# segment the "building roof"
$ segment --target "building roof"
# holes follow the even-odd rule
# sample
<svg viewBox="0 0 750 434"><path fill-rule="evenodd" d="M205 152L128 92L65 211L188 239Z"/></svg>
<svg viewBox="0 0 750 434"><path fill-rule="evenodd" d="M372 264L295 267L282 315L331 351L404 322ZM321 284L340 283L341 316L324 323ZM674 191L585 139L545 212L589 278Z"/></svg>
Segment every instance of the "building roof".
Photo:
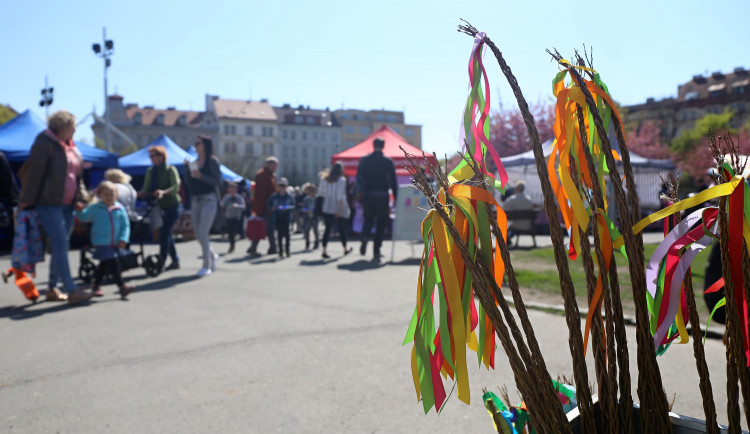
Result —
<svg viewBox="0 0 750 434"><path fill-rule="evenodd" d="M330 110L306 108L302 106L295 108L287 104L280 107L273 107L278 119L281 124L290 125L324 126L335 127L341 126L335 118Z"/></svg>
<svg viewBox="0 0 750 434"><path fill-rule="evenodd" d="M273 108L267 101L258 101L236 100L218 98L213 100L213 104L218 118L273 121L279 120Z"/></svg>
<svg viewBox="0 0 750 434"><path fill-rule="evenodd" d="M138 112L141 114L141 125L152 125L159 114L164 114L163 126L180 126L199 127L204 116L204 112L178 110L172 109L155 109L151 106L140 108L133 105L128 105L125 109L126 117L132 120ZM178 124L179 117L185 115L185 125Z"/></svg>

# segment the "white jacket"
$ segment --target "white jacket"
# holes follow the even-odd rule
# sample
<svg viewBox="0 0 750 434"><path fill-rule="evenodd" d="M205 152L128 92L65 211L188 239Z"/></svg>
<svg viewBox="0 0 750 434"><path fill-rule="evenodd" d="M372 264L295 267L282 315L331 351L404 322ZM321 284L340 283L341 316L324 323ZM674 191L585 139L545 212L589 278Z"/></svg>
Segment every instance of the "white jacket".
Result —
<svg viewBox="0 0 750 434"><path fill-rule="evenodd" d="M321 180L318 191L319 191L319 195L324 197L322 212L328 214L338 215L343 218L350 218L350 210L347 199L347 183L345 177L341 176L336 182L329 182L325 179Z"/></svg>

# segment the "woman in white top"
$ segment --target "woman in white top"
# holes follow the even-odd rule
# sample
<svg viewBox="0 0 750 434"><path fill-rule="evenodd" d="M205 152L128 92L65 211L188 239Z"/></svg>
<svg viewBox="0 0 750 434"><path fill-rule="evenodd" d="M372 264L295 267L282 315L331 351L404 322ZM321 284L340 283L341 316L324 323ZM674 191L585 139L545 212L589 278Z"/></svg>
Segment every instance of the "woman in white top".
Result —
<svg viewBox="0 0 750 434"><path fill-rule="evenodd" d="M350 216L350 209L347 200L347 184L346 179L343 175L343 167L341 163L337 162L331 168L322 178L320 184L319 190L319 195L324 197L322 211L324 220L325 228L322 240L322 258L330 258L326 249L334 221L337 226L340 239L344 248L344 255L350 253L352 248L347 246L347 222Z"/></svg>

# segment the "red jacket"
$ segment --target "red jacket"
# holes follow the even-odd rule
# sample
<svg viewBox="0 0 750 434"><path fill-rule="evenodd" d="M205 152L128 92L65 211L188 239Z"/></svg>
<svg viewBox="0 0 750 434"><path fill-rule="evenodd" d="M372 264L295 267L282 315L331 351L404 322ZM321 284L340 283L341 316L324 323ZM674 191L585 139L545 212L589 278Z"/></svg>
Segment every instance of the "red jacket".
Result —
<svg viewBox="0 0 750 434"><path fill-rule="evenodd" d="M264 167L256 173L253 199L252 212L256 215L262 217L267 217L268 211L266 208L266 204L271 195L275 193L277 189L276 180L274 174Z"/></svg>

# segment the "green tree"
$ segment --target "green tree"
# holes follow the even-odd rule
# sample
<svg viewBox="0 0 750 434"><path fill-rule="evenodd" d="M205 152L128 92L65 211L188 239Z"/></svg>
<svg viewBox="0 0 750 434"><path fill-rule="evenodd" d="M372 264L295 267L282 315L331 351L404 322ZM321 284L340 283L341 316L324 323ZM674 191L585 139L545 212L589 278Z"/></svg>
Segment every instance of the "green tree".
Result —
<svg viewBox="0 0 750 434"><path fill-rule="evenodd" d="M1 125L7 122L17 116L17 112L14 110L8 105L4 105L0 104L0 125Z"/></svg>
<svg viewBox="0 0 750 434"><path fill-rule="evenodd" d="M670 148L675 152L683 154L694 150L696 146L702 146L711 131L722 133L728 132L734 134L738 131L730 129L730 124L734 114L728 107L722 114L708 114L699 119L693 128L683 132L671 142Z"/></svg>

